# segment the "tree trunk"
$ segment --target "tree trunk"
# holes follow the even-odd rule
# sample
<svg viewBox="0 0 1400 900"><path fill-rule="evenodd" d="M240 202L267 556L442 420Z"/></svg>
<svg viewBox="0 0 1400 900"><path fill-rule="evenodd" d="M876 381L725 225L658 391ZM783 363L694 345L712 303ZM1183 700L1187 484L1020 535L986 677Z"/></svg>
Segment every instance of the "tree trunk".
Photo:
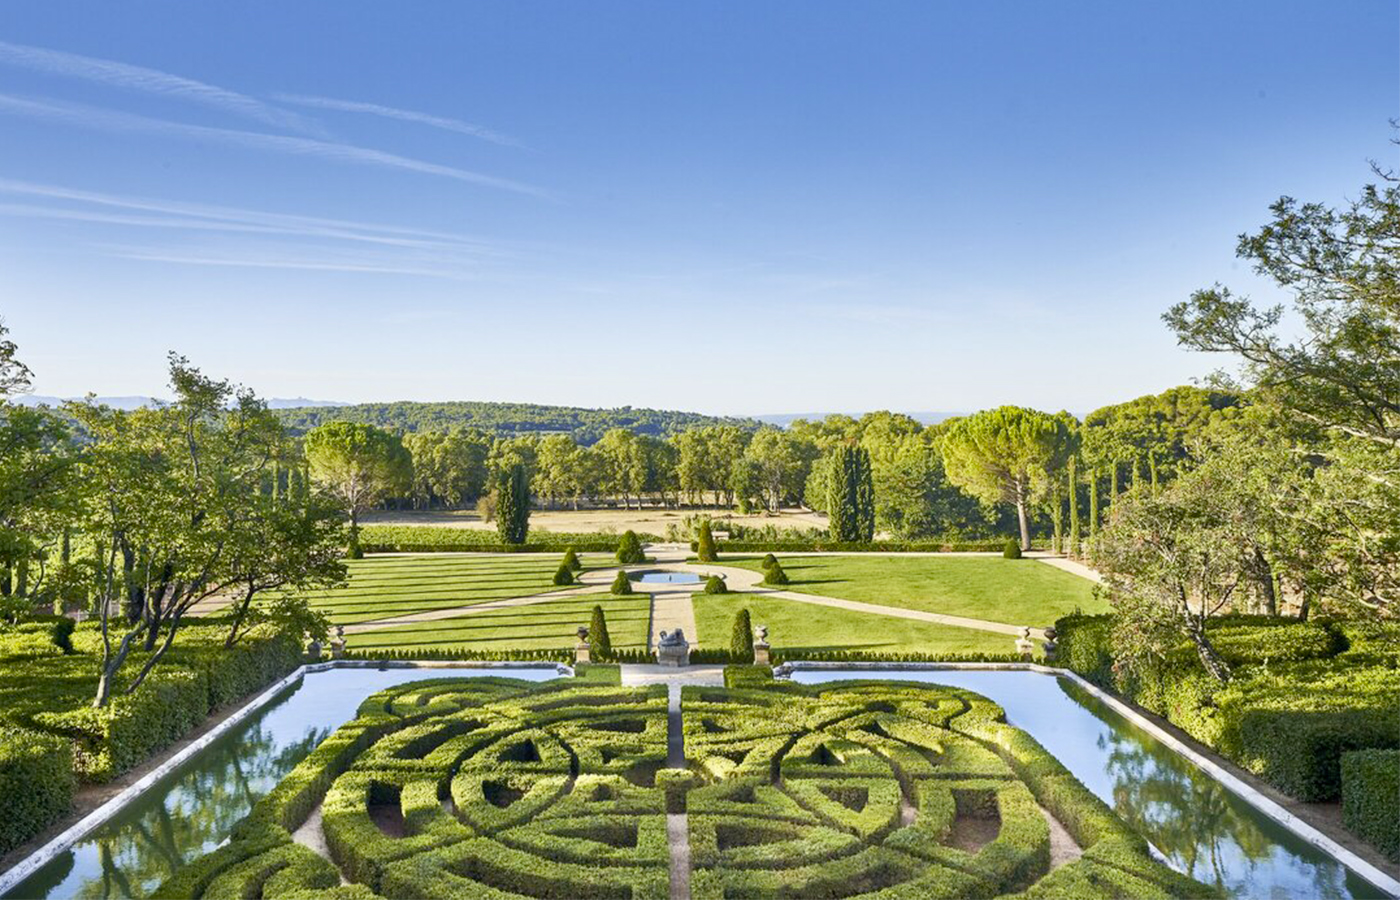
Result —
<svg viewBox="0 0 1400 900"><path fill-rule="evenodd" d="M1221 683L1229 683L1232 673L1229 665L1218 653L1209 640L1205 632L1205 623L1201 618L1193 616L1188 629L1188 634L1198 653L1200 659L1208 674Z"/></svg>
<svg viewBox="0 0 1400 900"><path fill-rule="evenodd" d="M1265 614L1272 617L1278 615L1278 606L1274 580L1274 573L1271 565L1260 549L1256 547L1253 555L1255 579L1260 593L1261 601Z"/></svg>
<svg viewBox="0 0 1400 900"><path fill-rule="evenodd" d="M1021 542L1021 548L1024 552L1030 550L1030 541L1027 516L1026 506L1023 487L1018 484L1017 493L1016 506L1017 510Z"/></svg>

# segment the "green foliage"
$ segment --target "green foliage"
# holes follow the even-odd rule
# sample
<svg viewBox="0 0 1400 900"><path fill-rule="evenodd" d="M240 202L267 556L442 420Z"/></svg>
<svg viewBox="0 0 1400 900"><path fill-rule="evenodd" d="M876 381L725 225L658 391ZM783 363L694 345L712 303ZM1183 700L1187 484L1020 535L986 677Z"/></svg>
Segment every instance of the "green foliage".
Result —
<svg viewBox="0 0 1400 900"><path fill-rule="evenodd" d="M696 550L699 561L704 562L715 562L719 559L709 519L704 519L700 524Z"/></svg>
<svg viewBox="0 0 1400 900"><path fill-rule="evenodd" d="M742 663L752 663L753 657L754 633L750 613L747 608L741 608L735 615L731 632L730 652L733 659Z"/></svg>
<svg viewBox="0 0 1400 900"><path fill-rule="evenodd" d="M496 519L498 532L502 541L510 545L523 545L527 538L531 498L528 474L524 464L516 463L503 472L497 486L497 496Z"/></svg>
<svg viewBox="0 0 1400 900"><path fill-rule="evenodd" d="M1004 559L1017 560L1022 558L1022 550L1020 544L1016 539L1008 537L1005 541L1002 552Z"/></svg>
<svg viewBox="0 0 1400 900"><path fill-rule="evenodd" d="M370 553L475 552L561 552L571 548L578 552L614 552L618 545L618 537L605 533L562 533L534 531L524 544L507 544L502 542L497 532L474 529L448 528L432 526L366 525L360 527L360 542L365 551ZM646 535L646 540L660 540L652 535Z"/></svg>
<svg viewBox="0 0 1400 900"><path fill-rule="evenodd" d="M715 574L707 576L702 592L709 595L724 594L729 592L724 578Z"/></svg>
<svg viewBox="0 0 1400 900"><path fill-rule="evenodd" d="M1394 646L1395 630L1384 635L1360 633L1355 652L1346 648L1346 637L1337 626L1277 618L1234 616L1210 622L1210 638L1225 660L1237 670L1226 686L1208 678L1191 644L1181 641L1154 666L1125 667L1118 660L1124 642L1118 635L1119 620L1112 616L1069 616L1058 621L1060 661L1087 679L1171 720L1196 738L1293 796L1312 803L1337 800L1342 789L1341 756L1352 749L1400 747L1400 688L1391 659L1376 646Z"/></svg>
<svg viewBox="0 0 1400 900"><path fill-rule="evenodd" d="M829 496L827 508L831 540L838 542L867 542L873 539L875 528L876 510L870 453L862 446L842 445L833 451L829 464Z"/></svg>
<svg viewBox="0 0 1400 900"><path fill-rule="evenodd" d="M372 507L387 497L408 491L412 476L412 458L396 434L368 425L340 421L326 423L307 433L303 441L311 478L337 499L354 527L360 513Z"/></svg>
<svg viewBox="0 0 1400 900"><path fill-rule="evenodd" d="M562 563L553 576L552 583L557 586L570 586L575 584L576 580L572 569L566 563Z"/></svg>
<svg viewBox="0 0 1400 900"><path fill-rule="evenodd" d="M563 560L563 565L567 566L571 571L576 572L581 571L583 567L579 559L575 548L571 546L566 549Z"/></svg>
<svg viewBox="0 0 1400 900"><path fill-rule="evenodd" d="M1341 792L1343 823L1348 830L1370 843L1393 861L1400 862L1400 817L1397 813L1397 800L1400 796L1400 749L1380 750L1373 749L1344 753L1341 758Z"/></svg>
<svg viewBox="0 0 1400 900"><path fill-rule="evenodd" d="M616 547L616 559L619 565L638 565L646 562L646 557L640 540L637 534L629 529L623 534Z"/></svg>
<svg viewBox="0 0 1400 900"><path fill-rule="evenodd" d="M306 432L326 422L343 421L360 422L393 431L419 432L476 429L501 436L566 432L582 445L591 445L611 428L625 428L637 434L666 437L690 428L725 425L745 431L756 431L762 424L752 419L714 417L677 411L625 408L603 410L530 404L462 401L440 402L373 403L334 407L302 407L277 410L277 416L295 433Z"/></svg>
<svg viewBox="0 0 1400 900"><path fill-rule="evenodd" d="M787 586L790 582L789 577L784 570L780 562L775 559L774 563L765 570L762 584L773 586Z"/></svg>
<svg viewBox="0 0 1400 900"><path fill-rule="evenodd" d="M72 636L77 624L73 619L66 616L61 616L55 620L52 626L51 637L52 643L66 655L70 655L75 652L72 641Z"/></svg>
<svg viewBox="0 0 1400 900"><path fill-rule="evenodd" d="M5 797L5 814L0 817L0 854L4 854L25 842L69 811L75 786L71 744L56 737L24 729L0 727L0 796Z"/></svg>
<svg viewBox="0 0 1400 900"><path fill-rule="evenodd" d="M777 563L777 558L770 552L765 554L761 561L761 568L766 571L768 569L773 565Z"/></svg>
<svg viewBox="0 0 1400 900"><path fill-rule="evenodd" d="M610 587L610 593L617 596L627 596L635 593L632 583L625 571L619 570L616 575Z"/></svg>
<svg viewBox="0 0 1400 900"><path fill-rule="evenodd" d="M601 661L611 658L613 651L603 606L595 604L592 609L589 631L589 640L592 651Z"/></svg>

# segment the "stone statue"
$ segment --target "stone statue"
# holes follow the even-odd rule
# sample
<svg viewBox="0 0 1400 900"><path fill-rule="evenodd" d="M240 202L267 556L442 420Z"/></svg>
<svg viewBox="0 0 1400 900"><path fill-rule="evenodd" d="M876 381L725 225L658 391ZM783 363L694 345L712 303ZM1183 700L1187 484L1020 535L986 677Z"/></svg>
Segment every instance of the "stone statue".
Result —
<svg viewBox="0 0 1400 900"><path fill-rule="evenodd" d="M682 629L678 628L670 632L664 630L660 631L657 643L656 652L658 663L665 666L673 666L678 667L688 665L689 659L690 646L683 633Z"/></svg>
<svg viewBox="0 0 1400 900"><path fill-rule="evenodd" d="M755 629L754 654L754 665L771 666L770 646L767 640L767 626L760 625Z"/></svg>

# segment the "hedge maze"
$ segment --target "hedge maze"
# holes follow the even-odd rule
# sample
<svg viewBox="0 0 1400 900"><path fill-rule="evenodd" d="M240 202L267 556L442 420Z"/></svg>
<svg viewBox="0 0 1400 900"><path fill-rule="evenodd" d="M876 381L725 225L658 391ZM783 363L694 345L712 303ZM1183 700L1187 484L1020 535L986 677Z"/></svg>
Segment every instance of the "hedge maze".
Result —
<svg viewBox="0 0 1400 900"><path fill-rule="evenodd" d="M673 896L668 814L686 814L692 898L990 897L1023 892L1032 897L1210 897L1210 890L1151 861L1144 843L1028 736L1002 723L1000 708L971 693L927 686L857 683L817 690L750 678L731 688L685 688L682 709L688 769L666 769L668 723L665 687L631 688L567 678L542 685L495 677L418 682L378 693L258 804L226 845L185 867L158 892L166 897L509 898L662 898ZM1050 826L1041 808L1051 811L1083 849L1083 855L1051 869ZM319 830L325 846L319 852L305 835Z"/></svg>

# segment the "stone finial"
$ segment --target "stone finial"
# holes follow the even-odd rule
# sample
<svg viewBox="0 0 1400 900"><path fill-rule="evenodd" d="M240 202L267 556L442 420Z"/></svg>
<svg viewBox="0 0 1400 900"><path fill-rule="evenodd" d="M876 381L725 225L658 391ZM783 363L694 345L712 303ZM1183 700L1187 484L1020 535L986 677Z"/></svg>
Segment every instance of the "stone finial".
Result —
<svg viewBox="0 0 1400 900"><path fill-rule="evenodd" d="M575 664L582 664L591 662L591 646L588 639L589 635L589 628L586 626L581 626L577 629L578 641L575 650Z"/></svg>
<svg viewBox="0 0 1400 900"><path fill-rule="evenodd" d="M1058 645L1057 643L1058 631L1051 625L1044 630L1044 635L1045 639L1042 643L1045 656L1047 660L1052 660L1056 658Z"/></svg>
<svg viewBox="0 0 1400 900"><path fill-rule="evenodd" d="M1016 640L1015 644L1017 654L1028 659L1032 657L1034 652L1034 643L1031 639L1031 628L1027 626L1021 629L1021 637Z"/></svg>
<svg viewBox="0 0 1400 900"><path fill-rule="evenodd" d="M688 665L689 660L690 646L683 633L682 629L678 628L670 632L662 630L657 641L656 652L658 663L662 665L678 667Z"/></svg>
<svg viewBox="0 0 1400 900"><path fill-rule="evenodd" d="M764 666L771 665L770 646L767 640L768 626L759 625L755 630L755 639L753 647L754 653L754 664Z"/></svg>

